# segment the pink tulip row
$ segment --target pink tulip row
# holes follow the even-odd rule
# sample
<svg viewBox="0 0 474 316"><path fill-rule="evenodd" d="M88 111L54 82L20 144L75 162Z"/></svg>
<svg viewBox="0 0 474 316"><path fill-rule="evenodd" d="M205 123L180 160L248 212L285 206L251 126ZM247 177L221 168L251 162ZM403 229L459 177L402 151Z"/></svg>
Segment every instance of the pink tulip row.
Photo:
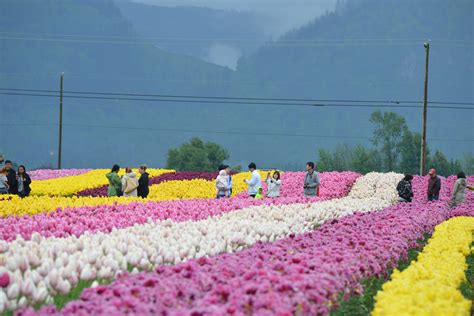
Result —
<svg viewBox="0 0 474 316"><path fill-rule="evenodd" d="M30 176L32 180L42 180L58 178L69 176L73 176L83 174L88 172L92 170L90 169L64 169L60 170L46 169L40 169L36 170L30 171L28 173Z"/></svg>
<svg viewBox="0 0 474 316"><path fill-rule="evenodd" d="M114 228L124 228L145 223L150 219L154 221L170 219L176 221L199 220L255 205L276 204L288 205L288 204L312 202L342 197L348 194L353 184L360 175L353 172L331 172L321 174L321 183L320 197L312 198L307 198L303 196L300 173L285 173L282 180L284 184L281 198L256 200L244 197L216 200L181 200L162 202L155 202L120 204L69 208L52 212L26 216L0 218L0 240L13 241L19 234L25 239L30 239L32 234L36 232L46 237L53 236L58 237L79 236L86 232L109 232Z"/></svg>
<svg viewBox="0 0 474 316"><path fill-rule="evenodd" d="M347 296L363 291L360 282L363 278L384 275L388 268L394 267L400 258L406 258L409 249L417 247L416 240L433 231L434 227L449 217L449 209L444 201L430 203L418 202L399 204L379 212L360 213L327 223L315 231L303 235L293 236L271 243L259 243L248 249L237 253L193 260L174 266L159 266L155 272L122 275L110 285L86 289L79 300L68 304L59 312L52 306L46 306L38 312L42 315L70 315L74 314L113 315L125 314L150 315L162 314L173 315L295 315L326 315L335 306L339 294L343 293ZM35 310L22 310L17 315L35 315ZM472 210L473 203L462 206Z"/></svg>

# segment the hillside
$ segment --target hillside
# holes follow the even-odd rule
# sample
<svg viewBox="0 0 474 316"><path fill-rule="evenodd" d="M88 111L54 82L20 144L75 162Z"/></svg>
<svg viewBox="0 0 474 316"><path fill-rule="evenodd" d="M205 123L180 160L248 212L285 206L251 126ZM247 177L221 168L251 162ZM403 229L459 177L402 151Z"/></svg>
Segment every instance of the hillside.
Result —
<svg viewBox="0 0 474 316"><path fill-rule="evenodd" d="M157 6L123 0L116 0L116 4L120 9L122 15L133 24L134 28L140 36L148 38L157 46L171 52L193 56L214 63L234 68L241 55L247 55L254 52L264 40L262 16L248 12L244 12L217 10L201 7L167 7Z"/></svg>
<svg viewBox="0 0 474 316"><path fill-rule="evenodd" d="M86 91L144 93L180 93L185 94L212 93L228 80L230 73L227 69L186 56L165 52L148 43L140 43L135 29L121 14L113 1L105 0L51 0L38 2L26 0L8 0L0 2L0 29L1 35L0 87L35 89L59 89L59 73L65 72L65 91ZM8 96L2 95L0 99L2 110L2 123L18 124L12 127L1 123L0 130L10 140L1 145L0 151L19 157L29 165L36 165L56 160L57 138L57 98ZM161 107L157 104L109 100L65 99L64 124L83 124L115 126L154 126L160 119L169 115L171 124L182 115L182 107L172 104L178 111ZM109 164L108 152L117 157L128 155L129 149L125 146L118 146L118 142L133 143L146 137L136 132L117 129L95 129L65 126L64 157L71 165L88 164L85 151L100 153L92 158L98 165ZM28 146L18 146L18 140L29 138ZM156 151L151 150L149 156L157 156Z"/></svg>
<svg viewBox="0 0 474 316"><path fill-rule="evenodd" d="M423 92L425 53L423 43L425 39L431 39L429 86L429 101L474 102L473 20L474 2L467 0L454 1L362 0L357 1L339 1L336 12L329 13L300 29L291 32L276 42L270 43L251 56L240 59L237 73L239 82L258 81L258 85L241 87L239 94L322 99L376 100L422 100ZM339 108L334 110L325 109L310 111L295 109L278 123L289 129L308 130L312 128L307 115L312 118L315 131L333 134L368 135L373 129L367 122L372 109ZM464 110L429 110L427 137L437 139L474 139L474 111ZM465 142L432 140L428 144L433 148L439 148L455 157L466 151L472 151L472 142ZM391 109L407 117L410 127L416 131L421 131L421 112L415 109ZM318 141L314 147L324 144Z"/></svg>

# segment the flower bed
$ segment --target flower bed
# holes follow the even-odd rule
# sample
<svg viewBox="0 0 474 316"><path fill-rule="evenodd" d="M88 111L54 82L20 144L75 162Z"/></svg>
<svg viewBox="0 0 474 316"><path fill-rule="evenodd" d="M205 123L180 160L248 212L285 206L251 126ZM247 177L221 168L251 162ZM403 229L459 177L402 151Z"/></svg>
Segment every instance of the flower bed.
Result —
<svg viewBox="0 0 474 316"><path fill-rule="evenodd" d="M300 236L292 236L273 243L258 243L251 248L238 253L194 260L175 266L159 266L154 273L123 274L110 285L85 290L79 301L72 302L59 312L51 305L40 310L42 315L83 313L102 315L130 313L144 315L168 313L181 315L204 314L222 315L227 314L291 315L295 314L310 315L328 314L341 292L348 293L361 290L359 282L364 277L383 274L387 267L393 267L399 258L407 255L408 249L415 247L417 239L434 228L448 216L447 208L443 202L431 203L428 210L424 204L409 204L397 205L383 211L365 214L358 214L325 224L317 230ZM18 314L25 315L35 314L31 309Z"/></svg>
<svg viewBox="0 0 474 316"><path fill-rule="evenodd" d="M307 205L271 206L264 205L237 211L202 221L177 223L166 221L162 223L138 225L122 230L114 230L109 234L98 233L93 235L85 234L80 237L56 238L42 238L36 233L30 242L20 238L9 244L2 244L7 266L17 278L14 283L22 283L22 274L14 273L24 266L31 273L56 280L57 273L64 277L58 281L44 286L50 294L61 293L75 285L80 280L88 280L95 277L110 278L120 271L132 267L147 269L160 263L175 263L197 257L244 249L260 241L272 241L294 233L302 233L312 229L329 220L350 214L356 209L382 208L393 203L393 196L387 200L357 199L353 197ZM384 178L388 185L392 186L400 176L395 174ZM364 193L365 185L359 185L357 189Z"/></svg>
<svg viewBox="0 0 474 316"><path fill-rule="evenodd" d="M164 182L158 185L152 187L150 195L154 198L144 200L140 198L108 197L61 197L31 196L23 199L13 196L14 201L7 203L3 203L0 199L0 217L4 217L16 215L33 215L44 212L60 211L64 209L71 211L84 206L93 206L110 205L114 212L116 204L130 205L131 208L137 208L136 204L129 204L135 202L145 203L150 200L159 201L176 200L183 197L190 198L214 198L215 194L215 184L211 182L200 183L202 186L189 186L189 183L196 183L183 180L182 182L174 181ZM321 186L321 196L329 198L341 197L341 192L347 193L347 191L358 176L357 173L350 172L340 173L335 172L333 173L322 173L321 178L323 182ZM294 203L304 201L301 187L301 183L291 180L293 177L285 183L286 188L281 197L290 196L300 197ZM247 173L241 173L238 178L240 184L234 190L235 194L247 189L242 180L250 175ZM146 210L155 205L153 203L145 206ZM123 208L120 210L126 210L129 208ZM243 196L246 200L246 195Z"/></svg>
<svg viewBox="0 0 474 316"><path fill-rule="evenodd" d="M242 180L250 174L244 173L234 176L237 198L218 200L213 199L137 202L66 209L34 216L12 216L0 219L0 269L0 308L16 309L23 306L52 301L53 295L67 295L78 284L91 284L94 279L119 279L110 286L86 290L82 300L68 304L63 313L112 314L124 313L147 314L165 313L189 315L193 312L207 314L325 314L334 308L341 293L348 295L362 291L360 280L383 274L416 245L416 240L446 218L460 214L474 212L471 193L466 204L455 210L448 210L447 202L455 178L442 179L441 201L427 203L424 190L427 178L416 177L413 182L416 196L413 203L395 205L397 198L395 187L403 175L371 173L360 178L352 185L359 175L350 173L322 173L321 197L308 199L302 196L302 173L284 173L283 178L282 198L256 200L237 194L246 187ZM150 271L158 266L158 273L123 274L132 268ZM55 313L55 308L47 307L41 310L42 314ZM79 201L103 198L66 198ZM173 180L155 186L176 185ZM0 203L16 203L19 199L14 198ZM168 198L179 194L170 189ZM185 179L181 184L195 183Z"/></svg>

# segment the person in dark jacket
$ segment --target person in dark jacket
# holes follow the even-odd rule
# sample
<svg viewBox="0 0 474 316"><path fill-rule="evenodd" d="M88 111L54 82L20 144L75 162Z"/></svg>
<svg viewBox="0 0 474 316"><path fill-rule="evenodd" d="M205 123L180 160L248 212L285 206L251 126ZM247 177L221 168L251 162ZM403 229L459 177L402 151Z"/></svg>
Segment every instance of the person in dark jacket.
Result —
<svg viewBox="0 0 474 316"><path fill-rule="evenodd" d="M315 166L313 162L307 162L306 167L306 172L304 180L304 195L310 197L318 196L320 181L319 177L316 171L315 170Z"/></svg>
<svg viewBox="0 0 474 316"><path fill-rule="evenodd" d="M402 202L412 202L413 195L412 184L413 176L410 174L406 174L404 178L399 182L397 186L397 190L399 197L399 201Z"/></svg>
<svg viewBox="0 0 474 316"><path fill-rule="evenodd" d="M17 181L17 185L18 195L23 198L29 195L31 191L30 187L31 181L32 183L30 176L26 173L26 169L24 165L20 165L18 168Z"/></svg>
<svg viewBox="0 0 474 316"><path fill-rule="evenodd" d="M10 160L6 160L5 163L5 167L7 171L7 177L9 188L9 194L18 194L18 187L17 176L15 170L13 169L13 165L11 161Z"/></svg>
<svg viewBox="0 0 474 316"><path fill-rule="evenodd" d="M436 169L430 169L429 173L428 188L427 193L428 201L435 201L439 200L439 194L441 187L441 181L439 177L438 178Z"/></svg>
<svg viewBox="0 0 474 316"><path fill-rule="evenodd" d="M147 197L149 193L149 174L146 172L147 166L143 165L139 167L139 172L141 175L138 181L139 185L137 189L138 196L142 198L147 198Z"/></svg>

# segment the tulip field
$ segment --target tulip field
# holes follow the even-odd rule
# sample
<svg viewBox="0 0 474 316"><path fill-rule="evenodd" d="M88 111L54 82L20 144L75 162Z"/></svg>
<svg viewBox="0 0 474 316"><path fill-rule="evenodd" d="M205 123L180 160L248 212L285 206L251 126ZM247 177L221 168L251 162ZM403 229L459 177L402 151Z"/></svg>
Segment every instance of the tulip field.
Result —
<svg viewBox="0 0 474 316"><path fill-rule="evenodd" d="M413 203L399 203L396 188L403 175L395 173L326 172L321 174L320 196L308 198L303 195L304 172L282 172L281 196L277 198L252 199L247 197L245 179L250 179L250 172L233 174L233 193L230 199L215 199L215 173L150 169L150 193L148 198L107 197L107 170L103 169L32 170L31 195L23 199L12 195L0 195L0 315L345 315L354 315L357 307L367 315L472 315L474 294L474 193L468 191L466 203L450 209L448 203L456 177L442 178L440 201L426 202L427 178L415 176L413 183L415 197ZM473 175L466 180L474 183ZM263 180L267 172L261 172Z"/></svg>

